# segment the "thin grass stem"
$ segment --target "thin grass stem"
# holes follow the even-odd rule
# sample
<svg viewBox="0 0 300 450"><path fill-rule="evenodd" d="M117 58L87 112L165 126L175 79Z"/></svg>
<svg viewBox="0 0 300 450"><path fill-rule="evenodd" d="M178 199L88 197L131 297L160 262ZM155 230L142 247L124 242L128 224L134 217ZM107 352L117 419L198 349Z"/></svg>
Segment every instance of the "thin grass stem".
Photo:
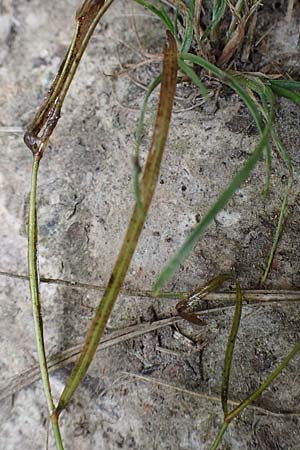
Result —
<svg viewBox="0 0 300 450"><path fill-rule="evenodd" d="M33 120L28 126L24 136L24 141L33 153L34 159L32 170L31 188L29 214L28 243L28 265L30 289L32 304L38 356L42 380L49 413L53 428L57 450L64 450L60 432L57 413L52 396L46 357L43 332L43 321L41 311L39 288L39 278L37 249L38 243L37 210L36 204L38 171L40 162L48 143L49 139L59 120L61 108L82 56L99 20L114 0L93 2L92 0L85 0L77 11L76 16L76 27L70 47L55 79L45 99Z"/></svg>
<svg viewBox="0 0 300 450"><path fill-rule="evenodd" d="M264 273L261 280L262 285L265 283L269 274L278 245L283 229L283 225L288 204L289 197L293 183L293 178L289 177L283 201L280 209L280 213L277 225L276 230L268 260Z"/></svg>
<svg viewBox="0 0 300 450"><path fill-rule="evenodd" d="M229 424L225 422L224 422L210 450L217 450L220 444L227 429Z"/></svg>
<svg viewBox="0 0 300 450"><path fill-rule="evenodd" d="M57 450L64 450L63 442L62 439L60 431L59 423L57 414L55 413L51 418L52 427L54 432L54 434Z"/></svg>
<svg viewBox="0 0 300 450"><path fill-rule="evenodd" d="M267 278L270 271L273 260L278 246L279 240L281 236L283 228L283 224L285 219L286 213L288 206L288 202L294 180L294 174L292 162L289 155L284 146L276 130L272 130L272 136L273 140L284 163L289 173L288 181L284 196L284 198L280 209L280 213L276 229L275 236L273 240L272 246L265 271L261 280L261 284L263 285Z"/></svg>
<svg viewBox="0 0 300 450"><path fill-rule="evenodd" d="M57 450L63 450L63 446L60 434L59 425L56 416L56 410L52 396L47 363L44 340L43 325L43 320L41 310L39 287L38 252L38 243L37 210L37 185L40 157L36 156L33 160L30 198L29 213L28 238L28 266L30 290L32 302L33 315L36 339L38 357L43 387L47 403L49 415L51 419L56 442Z"/></svg>
<svg viewBox="0 0 300 450"><path fill-rule="evenodd" d="M37 187L37 182L40 159L35 157L34 159L32 170L31 189L29 211L28 248L28 264L30 289L32 301L33 313L38 355L42 379L48 407L48 410L51 416L55 410L55 406L52 397L45 351L43 331L43 321L41 311L39 288L39 277L37 251L38 232L37 231L37 214L36 209Z"/></svg>
<svg viewBox="0 0 300 450"><path fill-rule="evenodd" d="M300 341L295 344L295 345L291 352L284 358L282 362L272 373L258 389L238 406L233 410L226 416L225 420L228 424L235 418L248 406L258 398L270 385L282 371L286 368L289 363L295 356L300 350Z"/></svg>
<svg viewBox="0 0 300 450"><path fill-rule="evenodd" d="M236 303L234 315L233 322L230 334L228 340L226 352L225 357L223 373L222 377L221 396L222 407L225 417L228 413L228 396L230 376L232 362L234 349L239 327L241 318L242 306L242 294L241 287L238 281L236 284Z"/></svg>

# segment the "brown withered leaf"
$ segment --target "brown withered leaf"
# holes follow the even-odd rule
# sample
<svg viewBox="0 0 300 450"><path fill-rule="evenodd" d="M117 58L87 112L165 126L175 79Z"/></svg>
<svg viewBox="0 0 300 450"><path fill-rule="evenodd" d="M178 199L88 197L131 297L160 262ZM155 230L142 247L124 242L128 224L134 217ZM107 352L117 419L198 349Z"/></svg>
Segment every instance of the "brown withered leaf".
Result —
<svg viewBox="0 0 300 450"><path fill-rule="evenodd" d="M217 62L218 66L222 66L228 63L232 57L243 40L245 35L246 21L245 19L242 19L240 23L238 25L230 40L228 42L224 48Z"/></svg>

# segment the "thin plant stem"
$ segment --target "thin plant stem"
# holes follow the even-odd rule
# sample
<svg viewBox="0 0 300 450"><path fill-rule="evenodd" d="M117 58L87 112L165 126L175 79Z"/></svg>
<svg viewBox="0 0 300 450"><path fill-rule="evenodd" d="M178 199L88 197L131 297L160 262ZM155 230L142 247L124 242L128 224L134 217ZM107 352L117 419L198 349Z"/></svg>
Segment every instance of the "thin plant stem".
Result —
<svg viewBox="0 0 300 450"><path fill-rule="evenodd" d="M296 302L300 301L300 290L277 290L259 289L257 290L252 289L248 290L243 290L243 298L249 302L267 303L270 302L279 302L283 303ZM190 295L188 291L161 291L156 295L154 296L153 291L148 290L130 289L122 288L119 293L125 296L142 298L146 297L158 299L163 298L171 300L176 299L180 300L185 298ZM104 286L67 279L57 278L49 278L41 275L40 278L40 283L66 286L76 289L84 289L101 292L105 290ZM221 290L223 291L208 293L206 300L213 301L235 301L236 294L228 290ZM28 275L15 273L15 272L0 271L0 277L5 277L20 280L29 280Z"/></svg>
<svg viewBox="0 0 300 450"><path fill-rule="evenodd" d="M51 391L44 341L43 328L43 322L41 310L39 287L39 280L38 259L37 255L38 247L38 235L36 203L37 203L37 187L38 173L40 160L40 156L35 156L33 160L30 198L29 213L28 238L28 262L29 280L32 303L34 323L37 347L38 357L40 369L44 392L46 397L49 415L51 418L56 444L57 450L63 450L63 446L61 438L59 426L57 418L56 411Z"/></svg>
<svg viewBox="0 0 300 450"><path fill-rule="evenodd" d="M25 142L32 152L34 159L32 171L29 218L28 241L28 262L30 289L31 294L38 356L42 380L49 413L53 428L57 450L64 450L60 432L57 413L52 396L44 344L43 329L43 323L41 311L39 291L39 279L37 250L38 240L36 203L37 191L37 183L39 164L46 148L50 137L58 122L62 106L66 95L91 36L99 20L114 0L100 0L96 2L92 0L85 0L76 13L76 29L70 47L55 79L45 99L33 120L27 128L24 137Z"/></svg>
<svg viewBox="0 0 300 450"><path fill-rule="evenodd" d="M256 302L257 304L272 303L278 302L281 303L300 302L300 290L275 290L261 289L255 290L251 289L249 290L243 290L243 298L249 302ZM183 299L189 296L189 291L161 291L155 296L152 291L148 290L130 289L122 288L119 294L130 297L137 297L142 298L146 297L158 299L162 298L170 300L175 299ZM79 282L70 279L52 278L45 277L41 275L40 278L40 283L60 285L77 289L85 289L93 291L104 292L105 287L101 285ZM236 294L228 290L223 290L221 291L208 293L206 300L211 301L235 301ZM19 280L29 280L29 276L12 272L0 271L0 277L6 277Z"/></svg>
<svg viewBox="0 0 300 450"><path fill-rule="evenodd" d="M234 349L239 327L240 323L242 308L242 294L241 287L238 281L236 284L236 305L235 309L233 322L230 334L228 340L227 348L226 350L224 366L222 378L221 397L223 411L225 416L227 415L228 411L228 395L230 376L232 362Z"/></svg>
<svg viewBox="0 0 300 450"><path fill-rule="evenodd" d="M217 450L226 431L229 425L228 423L224 422L210 450Z"/></svg>
<svg viewBox="0 0 300 450"><path fill-rule="evenodd" d="M289 197L293 183L293 178L289 177L288 183L281 208L277 226L274 239L272 245L271 251L268 260L267 265L261 281L262 286L265 283L271 268L271 267L278 244L283 229L283 225L288 204Z"/></svg>
<svg viewBox="0 0 300 450"><path fill-rule="evenodd" d="M228 414L225 418L225 420L228 424L235 418L248 406L260 396L283 370L300 350L300 341L295 344L295 345L289 354L284 358L282 362L272 373L265 381L265 382L261 384L259 388L238 406Z"/></svg>
<svg viewBox="0 0 300 450"><path fill-rule="evenodd" d="M52 397L46 358L43 333L43 321L41 311L39 288L39 274L38 269L37 246L38 237L37 228L36 198L37 194L37 181L40 158L34 158L32 170L31 191L30 197L29 216L28 243L28 260L29 280L33 311L37 348L42 380L47 401L48 409L51 416L55 410L55 406Z"/></svg>
<svg viewBox="0 0 300 450"><path fill-rule="evenodd" d="M213 445L209 450L217 450L218 447L223 437L225 432L232 420L236 418L241 412L255 401L270 385L281 372L286 368L288 364L292 359L300 350L300 341L296 343L296 344L289 354L284 358L282 362L271 374L259 387L259 388L229 413L227 413L228 405L228 398L223 390L221 395L222 403L224 414L224 421L222 426L217 436ZM236 334L238 330L236 328L239 322L236 318L234 327L235 329L234 333ZM223 384L227 383L226 382L225 377L225 369L224 367L223 378ZM227 349L225 361L225 367L226 365L226 361L228 358L228 345ZM226 375L228 372L228 380L229 382L230 368L226 370ZM240 306L242 297L239 298ZM234 315L238 317L238 312Z"/></svg>
<svg viewBox="0 0 300 450"><path fill-rule="evenodd" d="M224 415L224 422L213 445L210 450L216 450L218 447L222 439L227 428L233 419L235 419L241 412L258 398L270 385L281 372L285 369L288 364L292 359L300 350L300 341L296 343L296 344L290 353L284 358L282 362L272 373L265 381L265 382L260 385L258 389L229 413Z"/></svg>
<svg viewBox="0 0 300 450"><path fill-rule="evenodd" d="M58 418L58 416L56 413L51 416L51 421L56 443L57 450L64 450L64 448L61 436Z"/></svg>
<svg viewBox="0 0 300 450"><path fill-rule="evenodd" d="M281 157L287 168L289 173L288 182L283 201L281 206L280 213L272 246L265 271L262 278L261 283L263 285L268 277L274 257L283 228L284 219L285 219L288 206L289 196L290 195L294 180L294 173L292 163L290 157L285 148L277 132L273 129L272 136L273 140Z"/></svg>

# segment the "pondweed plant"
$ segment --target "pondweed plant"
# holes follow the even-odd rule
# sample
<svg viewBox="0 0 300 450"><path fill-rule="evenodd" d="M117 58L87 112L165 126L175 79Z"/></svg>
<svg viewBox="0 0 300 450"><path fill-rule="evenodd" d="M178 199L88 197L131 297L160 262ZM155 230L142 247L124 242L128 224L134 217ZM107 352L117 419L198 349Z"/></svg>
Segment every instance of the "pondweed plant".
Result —
<svg viewBox="0 0 300 450"><path fill-rule="evenodd" d="M159 175L160 166L169 128L178 76L185 76L199 88L202 95L207 97L208 89L203 81L204 77L211 77L228 86L241 98L256 124L260 137L254 151L221 194L160 274L154 286L154 295L158 293L193 249L210 224L249 176L263 155L266 162L266 182L265 195L268 195L272 162L272 142L289 172L289 180L282 207L272 250L263 279L267 277L281 232L293 179L293 167L289 156L281 141L274 124L276 98L284 97L296 103L300 102L300 82L285 80L259 73L244 73L233 69L235 58L246 59L251 47L259 7L263 7L263 1L250 0L246 1L212 0L204 11L201 0L159 2L135 1L153 13L161 20L167 31L167 45L164 52L162 73L151 83L142 106L140 120L138 124L134 171L134 184L136 200L124 240L103 296L97 308L78 359L56 406L52 396L43 336L43 322L40 303L38 265L38 229L36 205L38 170L50 137L58 122L63 103L82 56L99 20L114 0L85 0L76 14L76 28L70 47L48 94L25 134L25 142L32 152L33 160L29 221L29 276L40 369L50 417L54 431L57 449L63 449L59 425L59 415L69 403L75 391L88 370L125 278L147 216ZM251 395L232 411L228 411L228 392L231 364L241 315L242 295L240 284L236 282L236 307L233 324L226 351L221 394L224 417L224 424L211 449L217 449L222 437L230 422L263 392L300 349L299 342L266 381ZM154 89L160 85L160 95L151 145L143 169L140 164L139 151L143 122L148 100ZM178 304L177 309L181 317L199 324L199 318L191 307L208 293L217 289L231 275L219 275ZM163 4L168 4L174 12L170 14Z"/></svg>

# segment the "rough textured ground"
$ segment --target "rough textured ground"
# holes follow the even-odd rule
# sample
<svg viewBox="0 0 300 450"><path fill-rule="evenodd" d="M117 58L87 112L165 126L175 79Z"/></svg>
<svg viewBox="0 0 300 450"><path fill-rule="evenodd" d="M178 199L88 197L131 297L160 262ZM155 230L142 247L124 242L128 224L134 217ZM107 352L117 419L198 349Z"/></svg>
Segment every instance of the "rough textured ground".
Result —
<svg viewBox="0 0 300 450"><path fill-rule="evenodd" d="M115 78L111 76L124 63L141 61L131 19L132 10L126 3L117 0L93 37L65 104L62 117L41 165L39 195L40 268L42 276L53 280L41 284L47 348L50 355L81 342L101 293L94 285L104 286L107 281L124 233L133 203L132 182L132 159L138 110L145 91L125 75ZM209 313L207 326L198 327L182 322L125 342L98 353L88 375L62 418L62 430L67 449L168 449L177 450L208 449L221 423L222 416L219 402L212 399L219 395L224 350L233 310ZM0 287L0 351L1 387L37 361L27 279L15 278L13 274L26 275L26 222L30 185L31 155L22 142L22 131L36 110L57 70L72 35L74 1L2 0L0 4L0 208L1 214ZM221 93L218 104L209 104L189 109L197 100L197 92L186 85L179 89L159 185L149 217L125 284L126 289L149 290L161 268L201 217L211 202L252 150L257 138L239 99L227 91ZM168 289L188 291L220 272L235 269L244 288L257 288L267 260L287 179L286 171L275 155L270 198L265 201L262 195L265 171L263 161L219 217L169 284ZM230 396L234 400L242 399L264 380L299 337L299 306L278 303L269 306L245 307L234 363ZM45 448L47 413L41 383L37 382L1 400L0 417L0 450L14 450L18 448L37 450ZM295 415L262 414L261 410L247 410L230 428L220 449L300 450L299 416ZM288 218L267 286L271 289L298 289L300 280L299 199L295 186ZM153 321L175 314L175 299L155 300L127 293L119 297L108 331ZM298 356L256 404L270 411L300 411L300 373ZM283 101L278 107L278 125L295 163L299 165L299 109ZM281 13L274 11L278 20L273 36L275 54L295 51L299 32L297 10L291 24L286 24ZM156 53L163 47L164 35L159 24L143 10L135 8L142 42L148 52ZM131 73L136 81L148 83L160 68L157 62ZM54 396L58 398L70 369L70 365L51 375ZM143 142L145 152L150 139L156 96L154 96L144 130ZM199 398L196 393L205 393L213 398ZM136 379L133 374L145 376L147 380ZM75 283L56 284L58 279ZM159 385L152 380L160 380L165 385Z"/></svg>

